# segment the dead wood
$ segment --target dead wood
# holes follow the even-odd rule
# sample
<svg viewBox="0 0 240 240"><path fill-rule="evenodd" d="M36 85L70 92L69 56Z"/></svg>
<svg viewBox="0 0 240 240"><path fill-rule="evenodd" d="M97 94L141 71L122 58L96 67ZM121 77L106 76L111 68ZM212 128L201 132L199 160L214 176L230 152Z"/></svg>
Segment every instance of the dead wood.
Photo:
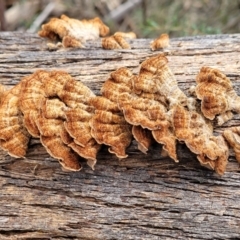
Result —
<svg viewBox="0 0 240 240"><path fill-rule="evenodd" d="M0 150L0 239L7 239L238 239L240 235L240 205L239 201L240 193L240 172L235 157L231 154L226 173L220 177L211 171L200 166L194 154L191 154L185 145L178 144L179 163L160 156L161 146L156 143L146 156L137 149L137 145L134 141L127 151L129 158L120 161L103 147L98 156L98 161L94 171L89 168L83 160L84 169L79 172L63 172L58 162L50 157L38 141L32 139L26 158L22 159L15 159ZM61 69L66 71L89 87L98 95L102 84L109 76L110 72L120 67L127 67L136 73L139 69L139 64L148 57L160 52L151 52L150 47L151 39L137 39L131 41L132 50L102 50L100 41L87 43L85 49L62 49L50 52L47 50L46 41L33 34L13 32L0 32L0 79L1 83L11 87L20 81L22 77L32 73L38 69ZM163 51L168 55L169 65L175 75L182 90L186 93L189 87L195 84L195 77L202 66L216 67L231 79L234 88L240 96L240 33L231 35L223 35L179 38L170 40L170 46ZM229 126L238 126L240 122L239 115L235 115L233 119L222 126L214 129L216 134Z"/></svg>

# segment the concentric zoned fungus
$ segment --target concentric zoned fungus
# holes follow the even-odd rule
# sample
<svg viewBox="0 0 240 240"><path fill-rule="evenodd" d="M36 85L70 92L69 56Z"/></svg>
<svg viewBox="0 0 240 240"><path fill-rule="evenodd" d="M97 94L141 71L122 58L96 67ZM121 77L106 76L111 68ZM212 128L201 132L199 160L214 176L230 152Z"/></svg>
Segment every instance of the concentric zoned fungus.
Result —
<svg viewBox="0 0 240 240"><path fill-rule="evenodd" d="M168 112L175 104L187 104L187 98L183 92L178 87L176 79L167 65L167 58L161 54L154 57L149 58L142 63L140 70L139 75L133 79L133 91L136 93L124 93L119 96L119 106L123 111L125 118L130 124L151 130L155 140L163 145L163 149L166 150L171 158L177 161L176 148L176 139L173 133Z"/></svg>
<svg viewBox="0 0 240 240"><path fill-rule="evenodd" d="M77 154L84 158L88 160L88 165L93 168L96 162L96 155L100 147L92 137L90 133L90 127L88 121L91 118L92 114L78 108L74 108L72 109L66 106L60 99L56 98L51 98L44 101L41 107L41 115L38 119L37 124L39 129L41 133L41 141L45 147L47 147L48 152L54 157L63 160L60 162L64 168L74 171L80 170L80 166L75 155ZM52 145L45 144L52 141L55 141L61 146L66 150L63 156L59 155L57 157L55 152L56 150L51 148ZM59 154L63 154L59 150ZM81 146L78 141L78 139L81 143ZM58 138L56 141L54 138ZM72 134L71 136L69 132ZM72 150L74 150L75 154Z"/></svg>
<svg viewBox="0 0 240 240"><path fill-rule="evenodd" d="M219 174L223 174L226 168L227 163L229 154L229 150L227 145L222 136L213 136L213 126L209 121L204 118L204 116L195 111L189 111L182 106L177 105L173 109L173 121L172 119L175 134L178 140L185 142L188 147L193 153L197 154L197 157L201 164L214 170Z"/></svg>
<svg viewBox="0 0 240 240"><path fill-rule="evenodd" d="M238 162L240 163L240 127L231 127L231 128L224 130L223 135L226 140L233 149L235 153L235 156Z"/></svg>
<svg viewBox="0 0 240 240"><path fill-rule="evenodd" d="M152 134L152 132L150 130L142 128L141 126L133 126L132 129L132 133L134 138L138 143L138 149L142 152L146 154L149 148L152 144L154 141Z"/></svg>
<svg viewBox="0 0 240 240"><path fill-rule="evenodd" d="M41 142L51 156L59 160L59 162L63 167L64 168L71 171L78 171L81 169L81 165L79 163L79 158L78 154L73 151L68 145L68 144L72 142L72 139L64 127L64 123L62 119L58 118L54 118L50 119L44 117L41 113L37 120L38 130L39 128L40 134L40 138Z"/></svg>
<svg viewBox="0 0 240 240"><path fill-rule="evenodd" d="M109 146L109 152L114 153L119 159L127 157L126 150L134 137L138 143L138 147L142 152L146 153L154 140L163 145L163 149L174 161L178 162L176 147L177 141L184 142L191 151L196 154L199 161L202 165L214 170L220 175L225 172L229 154L228 144L235 150L236 158L240 163L240 127L234 127L224 130L223 135L213 136L213 119L217 118L219 125L231 118L234 112L240 113L240 98L233 89L231 82L227 77L218 70L207 67L203 67L197 77L197 86L193 90L195 98L188 98L178 86L176 79L168 66L168 60L162 53L144 61L141 65L139 75L133 75L131 71L123 67L111 73L110 77L103 85L101 89L101 96L97 96L86 86L82 82L77 81L64 71L49 71L39 70L23 79L19 84L6 92L0 84L0 147L14 157L25 157L26 151L30 137L40 138L41 142L49 154L58 160L64 168L73 171L78 171L82 168L79 162L80 157L84 157L93 170L97 160L97 154L102 144ZM79 21L62 16L60 23L64 22L62 27L58 20L51 20L53 27L43 27L52 39L58 37L72 37L69 33L77 26ZM116 33L114 37L125 38L124 33ZM98 32L107 30L99 25ZM61 33L52 31L59 28ZM70 30L64 24L72 26Z"/></svg>
<svg viewBox="0 0 240 240"><path fill-rule="evenodd" d="M96 155L100 147L91 135L91 129L89 124L89 120L94 113L94 109L88 105L90 98L95 97L92 91L82 83L73 79L70 75L63 71L55 71L49 72L41 70L27 77L26 81L24 81L21 95L20 108L24 115L24 122L30 134L35 137L40 137L41 141L51 155L60 160L62 165L66 168L76 171L81 169L76 157L73 157L75 153L71 149L71 148L82 157L87 159L89 165L93 168L96 162ZM62 146L64 150L57 152L52 148L55 141L56 146ZM57 137L57 141L53 139ZM55 155L58 153L63 155Z"/></svg>
<svg viewBox="0 0 240 240"><path fill-rule="evenodd" d="M39 36L48 38L54 41L61 39L64 47L83 47L83 44L88 40L93 40L97 39L101 36L106 36L109 32L109 28L98 18L87 20L79 20L70 18L64 15L59 18L53 18L46 24L42 25L42 29L38 32Z"/></svg>
<svg viewBox="0 0 240 240"><path fill-rule="evenodd" d="M65 111L68 109L66 105L58 98L46 98L42 101L41 108L42 115L44 118L51 119L66 119Z"/></svg>
<svg viewBox="0 0 240 240"><path fill-rule="evenodd" d="M4 97L4 93L6 90L4 86L5 85L0 84L0 104L1 102L2 101Z"/></svg>
<svg viewBox="0 0 240 240"><path fill-rule="evenodd" d="M22 82L15 86L11 89L3 93L1 97L0 112L0 145L2 149L8 152L11 156L19 158L25 156L27 149L30 136L25 127L23 123L23 117L21 112L18 106L19 100L19 96L22 86Z"/></svg>
<svg viewBox="0 0 240 240"><path fill-rule="evenodd" d="M100 146L96 141L91 134L91 128L89 122L92 117L93 117L93 113L92 110L90 111L77 107L77 108L67 110L65 113L66 115L66 120L64 123L65 128L73 139L73 140L69 145L70 147L82 157L86 159L87 159L88 164L93 170L97 160L96 158L97 154L100 149Z"/></svg>
<svg viewBox="0 0 240 240"><path fill-rule="evenodd" d="M174 75L171 70L168 66L168 59L162 54L158 55L150 58L144 61L141 65L139 76L134 83L134 92L138 94L144 93L153 93L157 95L156 97L163 99L160 101L164 101L169 110L173 105L181 104L179 105L187 105L187 97L178 86L178 84Z"/></svg>
<svg viewBox="0 0 240 240"><path fill-rule="evenodd" d="M40 137L40 133L37 126L36 121L39 116L39 110L42 103L45 97L45 94L44 81L49 78L49 74L48 72L43 70L39 70L23 79L22 87L20 95L19 106L20 109L24 116L23 120L24 124L28 131L31 135L32 136L37 138Z"/></svg>
<svg viewBox="0 0 240 240"><path fill-rule="evenodd" d="M168 152L170 157L177 161L176 150L176 141L172 133L168 129L170 125L169 118L167 112L167 110L165 106L159 102L152 99L142 98L136 95L127 93L120 94L119 100L119 105L122 110L124 114L125 119L131 124L135 126L140 126L145 129L151 130L152 134L156 141L164 145L164 149ZM148 134L149 138L148 141L150 144L152 136ZM166 135L162 136L163 131ZM148 151L146 148L144 152Z"/></svg>
<svg viewBox="0 0 240 240"><path fill-rule="evenodd" d="M156 50L168 47L169 45L169 35L167 34L161 34L160 37L151 42L151 50L155 51Z"/></svg>
<svg viewBox="0 0 240 240"><path fill-rule="evenodd" d="M229 78L218 70L208 67L202 67L196 79L197 85L195 91L197 96L201 101L201 110L205 117L212 120L217 116L218 125L222 125L226 121L234 117L231 111L235 112L240 113L240 97L236 93L232 86L232 84Z"/></svg>
<svg viewBox="0 0 240 240"><path fill-rule="evenodd" d="M130 144L132 139L131 126L126 121L122 113L118 108L117 99L120 93L125 92L131 92L131 83L132 75L131 71L125 68L121 68L110 74L110 78L104 83L101 90L102 96L96 97L91 100L92 105L96 108L95 113L93 117L90 121L91 131L92 136L94 137L99 144L104 144L109 146L109 152L114 153L119 158L126 158L127 156L125 150Z"/></svg>
<svg viewBox="0 0 240 240"><path fill-rule="evenodd" d="M45 89L45 94L49 97L58 97L66 106L64 113L65 117L64 126L66 130L73 139L68 145L69 146L82 157L88 160L88 163L93 169L96 162L96 155L100 148L100 146L91 135L91 130L89 122L94 113L94 109L88 104L91 98L95 97L94 93L86 86L82 83L73 79L70 75L64 72L58 71L53 71L49 80L47 81Z"/></svg>
<svg viewBox="0 0 240 240"><path fill-rule="evenodd" d="M102 39L102 47L105 49L130 49L131 47L127 41L126 39L132 39L136 38L136 34L132 32L127 33L121 32L116 32L115 34L109 37L106 37Z"/></svg>

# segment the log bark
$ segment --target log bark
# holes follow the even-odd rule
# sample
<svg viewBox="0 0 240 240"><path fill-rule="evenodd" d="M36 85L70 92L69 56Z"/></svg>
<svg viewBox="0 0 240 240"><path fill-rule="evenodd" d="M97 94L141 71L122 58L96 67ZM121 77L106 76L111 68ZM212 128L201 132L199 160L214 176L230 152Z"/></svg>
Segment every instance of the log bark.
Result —
<svg viewBox="0 0 240 240"><path fill-rule="evenodd" d="M194 154L190 153L185 145L178 144L178 154L181 161L177 164L168 158L160 156L161 146L155 143L146 156L138 150L135 141L127 150L129 157L120 161L108 152L106 146L100 151L95 171L91 170L83 160L84 168L79 172L64 172L57 161L50 157L38 141L32 140L26 158L22 159L15 159L7 155L4 151L0 151L0 239L140 239L239 239L240 235L240 174L239 167L232 152L229 161L226 173L220 177L211 171L200 166ZM19 82L23 76L33 73L36 69L63 69L88 86L98 95L102 84L107 78L110 72L124 66L128 67L134 72L139 71L139 64L148 57L162 51L151 52L150 47L150 39L136 39L131 42L132 50L103 50L99 41L88 43L85 49L61 49L57 51L49 52L46 46L46 40L39 38L36 34L12 32L0 32L0 82L9 87ZM217 68L224 72L231 80L236 91L240 94L240 34L176 38L171 40L171 46L163 51L168 55L169 64L179 83L180 88L186 92L190 86L195 84L195 76L203 65ZM215 128L215 132L221 132L225 127L239 125L240 121L239 114L220 128Z"/></svg>

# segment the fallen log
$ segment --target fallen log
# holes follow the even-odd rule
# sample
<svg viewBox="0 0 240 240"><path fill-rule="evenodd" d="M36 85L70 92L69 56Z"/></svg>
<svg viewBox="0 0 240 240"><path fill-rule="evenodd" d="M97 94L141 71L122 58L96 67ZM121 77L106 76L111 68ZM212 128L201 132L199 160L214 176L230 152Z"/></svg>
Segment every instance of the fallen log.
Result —
<svg viewBox="0 0 240 240"><path fill-rule="evenodd" d="M239 167L232 151L226 171L222 177L213 172L200 166L195 155L190 152L184 144L178 144L177 152L180 160L177 164L171 158L160 156L161 148L160 144L154 144L146 155L137 149L137 144L134 140L127 150L128 158L120 161L107 151L107 147L103 147L98 156L98 161L94 171L87 166L86 162L82 161L83 169L79 172L64 172L57 161L49 156L38 140L32 139L26 158L16 159L7 155L4 151L0 150L0 239L7 239L237 239L240 235L240 217L239 213L240 179ZM60 49L56 51L49 52L45 40L34 34L14 32L0 32L0 83L5 85L9 88L19 82L21 78L39 69L51 70L56 69L65 70L77 80L81 80L98 95L102 84L108 77L110 73L120 67L127 67L137 74L139 68L139 64L148 57L163 52L167 55L170 67L175 75L180 87L186 94L190 86L195 85L195 77L203 65L219 69L231 79L234 88L240 96L240 34L190 37L171 39L170 47L154 52L150 50L151 39L139 39L131 40L132 50L102 50L100 41L88 42L85 49ZM240 121L239 114L219 128L215 127L215 133L221 132L227 127L239 125Z"/></svg>

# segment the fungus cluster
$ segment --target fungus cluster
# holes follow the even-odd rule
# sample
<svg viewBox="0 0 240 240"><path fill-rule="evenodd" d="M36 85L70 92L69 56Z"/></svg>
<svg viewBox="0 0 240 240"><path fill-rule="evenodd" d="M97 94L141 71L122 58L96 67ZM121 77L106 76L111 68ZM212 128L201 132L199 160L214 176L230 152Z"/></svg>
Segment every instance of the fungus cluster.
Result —
<svg viewBox="0 0 240 240"><path fill-rule="evenodd" d="M174 75L168 65L168 59L162 54L144 60L140 67L139 73L135 75L128 69L124 67L112 72L101 88L101 95L97 96L86 86L63 71L51 71L39 70L30 75L25 77L15 86L9 90L5 90L1 85L0 92L1 96L0 113L0 146L12 156L20 158L25 156L30 138L38 138L51 156L57 159L64 168L73 171L77 171L81 169L79 157L86 159L89 166L94 169L97 159L97 154L103 144L109 146L109 152L114 154L120 159L127 157L127 149L133 138L138 142L138 148L146 154L151 144L155 141L163 145L163 149L174 161L178 162L178 157L176 152L177 142L184 142L191 151L196 154L197 158L202 165L214 170L219 174L223 174L226 168L229 154L229 145L236 151L236 158L240 162L240 130L238 126L224 130L223 135L213 136L213 120L217 119L221 124L230 118L224 115L232 116L234 112L239 112L239 98L232 87L231 82L224 74L217 70L207 67L202 68L196 78L197 86L191 91L195 97L187 97L179 87Z"/></svg>
<svg viewBox="0 0 240 240"><path fill-rule="evenodd" d="M51 18L49 22L42 25L41 29L38 33L39 36L49 39L51 41L47 44L49 49L54 50L60 47L69 48L84 48L87 41L92 40L96 40L102 37L101 42L102 48L111 50L116 49L131 49L131 44L130 46L129 40L137 38L135 32L115 32L112 36L107 36L110 31L109 27L102 22L100 18L95 18L87 20L85 19L81 20L70 18L63 14L60 18ZM150 43L150 47L152 51L168 47L169 45L169 38L168 34L161 34L159 38Z"/></svg>
<svg viewBox="0 0 240 240"><path fill-rule="evenodd" d="M43 24L41 29L38 33L40 37L44 37L50 39L51 41L55 41L62 40L61 44L65 47L84 47L84 43L89 40L94 40L99 38L99 36L106 36L109 32L109 27L104 24L99 18L96 18L88 20L82 19L84 20L79 20L67 17L66 15L63 15L59 18L51 18L49 22L45 24Z"/></svg>

